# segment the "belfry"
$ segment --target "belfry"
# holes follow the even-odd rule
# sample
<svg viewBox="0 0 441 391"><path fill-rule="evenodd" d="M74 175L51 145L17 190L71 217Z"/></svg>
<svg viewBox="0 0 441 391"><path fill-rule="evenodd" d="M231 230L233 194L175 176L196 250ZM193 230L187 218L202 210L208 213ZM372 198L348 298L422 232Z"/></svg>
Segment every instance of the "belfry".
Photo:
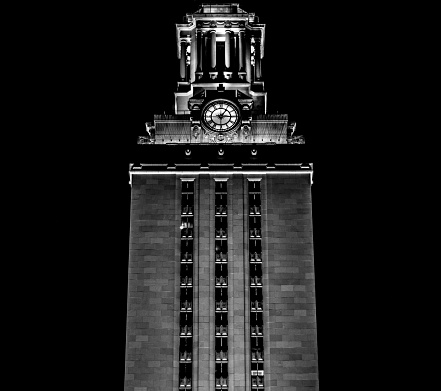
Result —
<svg viewBox="0 0 441 391"><path fill-rule="evenodd" d="M313 172L303 137L295 134L296 124L288 120L288 114L268 114L262 59L265 54L265 26L255 14L246 12L236 3L201 4L196 11L185 16L184 23L176 24L176 47L178 75L174 113L154 115L153 122L146 123L146 134L139 137L130 167L131 207L125 391L220 390L251 391L265 390L318 390L318 376L311 191Z"/></svg>

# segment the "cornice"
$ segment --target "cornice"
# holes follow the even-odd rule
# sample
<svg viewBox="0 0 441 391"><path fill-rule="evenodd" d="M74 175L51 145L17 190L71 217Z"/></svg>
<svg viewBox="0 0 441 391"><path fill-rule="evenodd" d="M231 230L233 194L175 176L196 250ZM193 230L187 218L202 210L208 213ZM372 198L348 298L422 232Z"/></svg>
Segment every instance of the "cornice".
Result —
<svg viewBox="0 0 441 391"><path fill-rule="evenodd" d="M279 170L275 167L267 167L267 169L260 169L256 167L256 169L246 169L236 166L234 166L232 170L230 165L227 169L220 169L219 165L215 165L213 169L209 167L200 167L199 169L193 170L189 167L186 169L178 169L174 166L160 167L156 166L149 169L143 165L138 165L130 164L129 169L129 184L132 185L132 176L135 175L188 175L196 176L203 175L208 175L212 176L219 175L260 175L264 176L268 175L308 175L310 178L310 185L313 185L313 173L312 164L309 165L312 167L304 168L301 166L297 169L285 169Z"/></svg>

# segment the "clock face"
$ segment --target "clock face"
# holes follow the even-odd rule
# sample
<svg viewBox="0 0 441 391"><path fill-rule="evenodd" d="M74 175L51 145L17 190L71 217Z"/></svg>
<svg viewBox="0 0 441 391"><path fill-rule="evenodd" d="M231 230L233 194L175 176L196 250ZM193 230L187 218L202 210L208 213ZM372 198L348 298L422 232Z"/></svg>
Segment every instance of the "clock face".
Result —
<svg viewBox="0 0 441 391"><path fill-rule="evenodd" d="M220 99L209 102L205 107L202 112L202 123L207 129L218 132L225 132L230 131L236 128L239 124L240 117L238 108L235 104L230 101Z"/></svg>

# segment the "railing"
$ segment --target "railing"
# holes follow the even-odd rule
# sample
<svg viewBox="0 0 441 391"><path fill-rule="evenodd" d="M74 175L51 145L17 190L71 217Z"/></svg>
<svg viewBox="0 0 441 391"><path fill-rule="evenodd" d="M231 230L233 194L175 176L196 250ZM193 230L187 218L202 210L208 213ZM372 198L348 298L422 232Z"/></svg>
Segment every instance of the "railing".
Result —
<svg viewBox="0 0 441 391"><path fill-rule="evenodd" d="M258 286L262 285L262 278L260 277L252 277L250 278L251 282L251 285L254 286L258 285Z"/></svg>
<svg viewBox="0 0 441 391"><path fill-rule="evenodd" d="M186 206L182 207L182 214L187 215L193 215L193 206Z"/></svg>
<svg viewBox="0 0 441 391"><path fill-rule="evenodd" d="M226 302L228 301L217 301L216 304L216 310L220 310L223 311L227 310L228 303Z"/></svg>
<svg viewBox="0 0 441 391"><path fill-rule="evenodd" d="M180 387L186 387L190 386L191 388L191 380L193 379L185 377L180 379Z"/></svg>
<svg viewBox="0 0 441 391"><path fill-rule="evenodd" d="M193 254L185 252L187 253L182 254L181 261L184 262L192 262L192 255Z"/></svg>
<svg viewBox="0 0 441 391"><path fill-rule="evenodd" d="M191 361L192 357L192 353L191 352L183 351L185 352L180 352L180 361Z"/></svg>
<svg viewBox="0 0 441 391"><path fill-rule="evenodd" d="M186 326L181 326L181 329L180 334L183 335L192 335L192 326L190 326L184 325Z"/></svg>
<svg viewBox="0 0 441 391"><path fill-rule="evenodd" d="M215 331L216 329L216 335L227 335L228 331L228 328L224 326L220 325L222 326L216 326Z"/></svg>
<svg viewBox="0 0 441 391"><path fill-rule="evenodd" d="M216 285L224 285L224 286L228 284L228 278L226 277L224 277L220 276L222 277L216 277L215 279Z"/></svg>
<svg viewBox="0 0 441 391"><path fill-rule="evenodd" d="M184 301L182 302L181 303L181 310L183 311L187 310L191 310L192 308L192 302L190 301Z"/></svg>
<svg viewBox="0 0 441 391"><path fill-rule="evenodd" d="M256 228L250 230L250 237L253 238L260 238L261 236L261 230Z"/></svg>
<svg viewBox="0 0 441 391"><path fill-rule="evenodd" d="M263 385L263 377L259 376L252 376L252 386L255 387L262 387Z"/></svg>
<svg viewBox="0 0 441 391"><path fill-rule="evenodd" d="M216 387L218 388L223 387L227 387L228 381L228 379L223 377L218 377L220 378L216 378Z"/></svg>
<svg viewBox="0 0 441 391"><path fill-rule="evenodd" d="M260 327L256 325L257 326L251 326L251 334L254 335L262 335L263 333L263 327Z"/></svg>
<svg viewBox="0 0 441 391"><path fill-rule="evenodd" d="M219 205L221 206L216 206L216 211L214 212L218 215L223 215L227 214L227 208L226 204L225 206L223 205Z"/></svg>
<svg viewBox="0 0 441 391"><path fill-rule="evenodd" d="M251 306L252 310L256 311L257 310L262 310L262 302L256 300L256 301L251 302Z"/></svg>
<svg viewBox="0 0 441 391"><path fill-rule="evenodd" d="M219 262L227 262L227 260L228 258L226 253L216 253L215 258L216 256L216 261Z"/></svg>
<svg viewBox="0 0 441 391"><path fill-rule="evenodd" d="M253 215L260 215L261 213L261 207L259 206L251 206L250 209L250 214Z"/></svg>
<svg viewBox="0 0 441 391"><path fill-rule="evenodd" d="M257 351L253 351L251 354L251 357L252 361L262 361L263 359L263 352L258 350Z"/></svg>
<svg viewBox="0 0 441 391"><path fill-rule="evenodd" d="M251 259L251 262L261 262L261 254L256 252L255 253L251 253L250 255Z"/></svg>
<svg viewBox="0 0 441 391"><path fill-rule="evenodd" d="M228 230L220 228L222 229L219 229L215 230L215 236L218 238L226 238L227 236L227 231Z"/></svg>
<svg viewBox="0 0 441 391"><path fill-rule="evenodd" d="M215 358L216 356L216 361L223 361L227 360L228 356L227 352L225 351L218 351L217 353L216 351Z"/></svg>
<svg viewBox="0 0 441 391"><path fill-rule="evenodd" d="M188 276L184 277L181 277L181 286L192 286L192 277L187 277Z"/></svg>
<svg viewBox="0 0 441 391"><path fill-rule="evenodd" d="M182 237L186 238L184 237L192 238L193 236L193 229L191 228L183 228L181 231L181 237Z"/></svg>

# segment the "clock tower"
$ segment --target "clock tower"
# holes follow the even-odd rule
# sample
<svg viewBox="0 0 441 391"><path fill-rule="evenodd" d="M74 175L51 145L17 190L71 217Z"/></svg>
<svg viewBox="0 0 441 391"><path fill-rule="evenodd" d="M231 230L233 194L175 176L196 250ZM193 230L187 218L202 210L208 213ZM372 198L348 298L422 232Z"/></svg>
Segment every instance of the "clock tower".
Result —
<svg viewBox="0 0 441 391"><path fill-rule="evenodd" d="M304 137L295 135L296 125L286 114L267 113L267 93L265 89L262 64L265 54L265 27L256 15L245 11L236 3L200 4L196 11L186 14L184 22L176 25L177 87L174 93L174 112L154 115L153 121L146 124L146 134L140 137L130 165L131 213L125 391L171 390L226 390L247 391L270 390L318 390L318 377L311 197L313 171Z"/></svg>

